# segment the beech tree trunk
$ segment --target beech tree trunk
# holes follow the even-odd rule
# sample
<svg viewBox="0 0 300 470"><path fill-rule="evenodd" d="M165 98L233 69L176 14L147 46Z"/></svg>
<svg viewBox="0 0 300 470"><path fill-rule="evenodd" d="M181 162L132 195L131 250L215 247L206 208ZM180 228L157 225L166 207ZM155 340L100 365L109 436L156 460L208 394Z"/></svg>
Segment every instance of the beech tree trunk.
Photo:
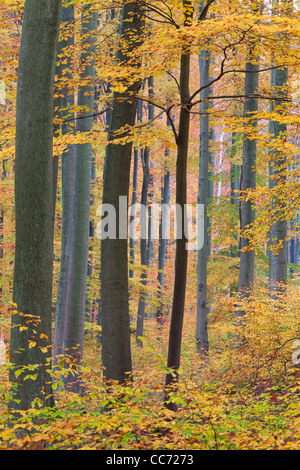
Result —
<svg viewBox="0 0 300 470"><path fill-rule="evenodd" d="M60 271L57 296L54 334L53 357L54 365L57 364L58 357L63 354L62 349L64 330L65 313L67 306L68 291L67 287L69 282L70 270L70 261L72 218L74 201L75 149L74 145L68 145L67 150L63 152L61 159L62 203L62 221L61 244L61 250ZM62 109L61 116L63 120L74 118L74 90L72 87L70 92L64 88L61 105ZM71 25L74 20L74 5L62 8L62 23ZM61 76L71 80L72 78L72 72L64 72L72 67L71 58L67 56L67 63L60 67ZM74 45L74 37L73 35L60 42L60 49L63 54L65 48ZM63 135L73 132L72 121L68 122L63 122L61 130Z"/></svg>
<svg viewBox="0 0 300 470"><path fill-rule="evenodd" d="M109 134L109 140L106 151L106 164L104 176L103 199L103 204L110 204L116 209L117 227L117 238L104 238L101 242L101 300L102 322L102 360L104 368L104 376L107 381L113 380L123 383L130 378L132 371L129 319L128 262L128 238L127 219L120 222L119 198L123 196L128 202L132 145L131 141L123 145L114 143L114 132L119 130L126 126L133 126L135 122L137 104L136 93L140 86L140 82L135 82L123 93L115 92ZM121 39L127 43L127 52L120 48L117 55L118 61L125 66L129 59L129 55L140 43L142 39L142 33L143 21L140 14L139 7L136 2L124 3L121 33ZM126 136L126 130L122 135ZM132 99L128 100L129 94ZM125 233L120 233L120 229Z"/></svg>
<svg viewBox="0 0 300 470"><path fill-rule="evenodd" d="M185 302L188 254L186 246L187 240L184 228L187 226L184 208L186 203L187 189L187 163L189 139L189 129L190 119L189 100L190 50L188 46L183 46L181 54L180 69L180 82L181 104L177 142L176 181L176 203L181 210L182 216L181 237L176 237L175 273L174 288L168 350L167 366L170 371L166 374L165 391L165 403L167 408L176 412L177 407L176 404L169 400L169 387L177 381L179 376L178 370L180 365L181 344ZM185 25L190 24L192 14L190 1L184 1L182 5L186 8L185 17Z"/></svg>
<svg viewBox="0 0 300 470"><path fill-rule="evenodd" d="M204 100L200 107L200 141L199 164L198 204L204 205L204 243L202 248L198 252L197 279L197 314L196 337L197 353L202 356L207 355L209 347L207 325L207 316L210 310L207 304L207 265L208 261L210 244L209 229L209 222L207 212L209 181L209 159L210 155L209 148L209 138L210 134L209 127L209 116L208 111L210 106L208 99L210 91L209 88L204 88L200 94L200 98ZM208 51L201 51L199 56L200 84L201 87L209 82L209 73L211 53Z"/></svg>
<svg viewBox="0 0 300 470"><path fill-rule="evenodd" d="M287 221L283 215L284 209L284 202L277 197L274 197L272 203L274 209L275 207L275 221L270 230L269 259L269 276L271 292L279 293L284 291L287 280ZM272 189L285 182L286 176L286 160L285 155L278 152L272 149L270 153L269 172L269 187ZM276 68L271 71L271 84L274 101L271 105L271 111L277 111L277 102L276 97L286 96L287 92L288 72L288 68L278 69ZM285 139L287 130L287 123L274 120L270 122L270 132L273 139ZM270 247L281 242L281 247L278 248L278 251L273 251Z"/></svg>
<svg viewBox="0 0 300 470"><path fill-rule="evenodd" d="M54 79L57 49L57 43L61 13L61 2L57 0L26 0L25 4L18 72L17 106L16 117L15 194L16 238L13 295L13 300L17 305L18 313L12 315L12 323L10 353L11 362L10 377L15 400L10 403L11 408L17 410L25 410L31 407L34 400L38 400L45 406L53 406L52 381L49 372L51 365L51 326L53 247L53 165L52 161L53 135L53 107ZM26 370L29 365L36 366L33 371ZM25 368L17 378L16 372ZM31 373L32 378L23 379ZM25 328L21 331L17 324Z"/></svg>
<svg viewBox="0 0 300 470"><path fill-rule="evenodd" d="M67 263L67 276L63 288L66 298L65 308L62 314L63 331L61 348L63 354L68 355L72 365L71 373L63 379L66 385L74 392L81 391L79 368L82 359L86 297L89 243L90 207L91 181L92 153L92 147L90 143L74 145L74 160L71 202L71 212L67 214L69 233ZM83 6L82 15L82 22L83 50L81 56L81 61L84 67L81 73L82 80L84 84L79 87L78 96L78 106L82 108L76 116L76 132L83 133L91 131L93 124L94 94L94 81L95 71L91 53L93 49L95 38L93 34L97 28L97 12L93 10L91 4Z"/></svg>
<svg viewBox="0 0 300 470"><path fill-rule="evenodd" d="M130 223L131 221L132 225L130 225L131 230L130 235L130 258L129 258L131 266L129 272L129 277L133 279L134 277L134 271L133 267L135 259L135 241L134 236L133 221L135 217L135 211L133 214L133 208L131 214L130 219ZM137 186L138 170L138 166L139 154L138 149L134 149L134 157L133 180L133 188L132 193L131 206L133 207L136 205L137 201Z"/></svg>
<svg viewBox="0 0 300 470"><path fill-rule="evenodd" d="M239 284L238 291L240 298L247 298L251 295L254 279L254 269L255 253L253 249L247 249L249 246L249 240L246 236L242 234L240 242L241 249L240 254ZM246 65L245 80L245 92L244 117L246 121L246 125L255 130L257 124L256 120L251 117L258 110L258 99L252 95L257 92L258 82L258 64L249 61ZM243 157L241 175L241 190L246 192L256 188L256 138L249 139L246 132L243 141ZM247 200L244 195L241 204L241 216L240 227L243 232L248 226L251 227L255 220L255 210L252 201ZM241 323L238 320L246 314L241 306L236 312L237 323ZM242 335L238 334L234 341L235 348L243 343ZM241 327L240 325L240 331L242 334Z"/></svg>
<svg viewBox="0 0 300 470"><path fill-rule="evenodd" d="M136 332L136 341L138 346L143 347L143 341L139 338L143 336L146 301L147 297L147 268L150 264L151 252L151 246L152 242L151 237L151 216L148 208L149 204L150 174L150 150L146 146L142 153L143 179L141 199L141 209L140 218L141 236L140 245L141 265L143 270L141 274L141 287L138 306ZM149 99L153 99L153 80L148 79L148 93ZM148 118L150 122L153 119L154 115L153 105L148 104ZM147 226L147 211L148 213L148 229Z"/></svg>
<svg viewBox="0 0 300 470"><path fill-rule="evenodd" d="M148 233L147 226L147 206L149 182L149 175L150 167L149 163L150 153L147 147L145 148L142 154L143 175L143 179L141 199L140 227L141 227L140 251L142 272L140 281L141 283L141 287L138 306L136 332L136 341L138 346L142 347L143 343L139 337L143 337L143 330L145 311L146 300L147 272L148 261L147 244L147 239L146 234Z"/></svg>
<svg viewBox="0 0 300 470"><path fill-rule="evenodd" d="M163 179L162 194L161 198L162 210L160 221L159 232L158 264L158 273L157 277L158 285L158 304L156 314L156 318L159 324L163 324L163 315L164 303L163 299L164 277L165 264L167 243L167 223L169 211L169 206L171 193L170 180L170 173L167 167L167 161L169 154L169 150L170 149L166 148L165 153L165 173Z"/></svg>

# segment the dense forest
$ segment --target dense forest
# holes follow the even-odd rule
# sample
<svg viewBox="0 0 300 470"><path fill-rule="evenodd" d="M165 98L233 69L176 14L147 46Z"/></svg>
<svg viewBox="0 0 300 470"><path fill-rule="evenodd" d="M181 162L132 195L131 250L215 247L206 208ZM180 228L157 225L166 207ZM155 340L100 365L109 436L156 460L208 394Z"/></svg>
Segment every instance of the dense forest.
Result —
<svg viewBox="0 0 300 470"><path fill-rule="evenodd" d="M0 174L0 449L23 450L300 450L300 293L299 260L300 158L299 0L107 0L0 0Z"/></svg>

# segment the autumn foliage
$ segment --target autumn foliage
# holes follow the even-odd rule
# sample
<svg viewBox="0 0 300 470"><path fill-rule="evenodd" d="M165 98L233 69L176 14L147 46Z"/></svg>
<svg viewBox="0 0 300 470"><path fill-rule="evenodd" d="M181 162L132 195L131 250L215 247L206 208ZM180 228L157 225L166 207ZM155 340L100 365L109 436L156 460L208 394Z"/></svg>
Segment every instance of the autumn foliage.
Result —
<svg viewBox="0 0 300 470"><path fill-rule="evenodd" d="M214 197L209 202L208 210L211 221L211 252L208 262L208 300L210 311L208 318L209 353L205 358L197 355L195 338L197 302L197 252L189 252L184 323L183 328L179 380L168 398L178 406L175 414L164 404L164 389L167 366L168 340L174 277L175 240L167 241L163 295L163 320L158 322L155 314L158 304L158 241L154 242L154 255L147 267L142 266L138 242L129 286L133 380L123 385L104 381L101 359L101 326L97 322L100 302L100 243L97 237L91 238L89 255L93 268L87 280L88 313L86 317L82 363L77 365L68 354L62 354L54 368L49 364L53 385L55 404L54 408L45 408L36 400L31 409L14 414L10 412L11 388L8 377L10 364L9 349L11 317L20 313L12 300L14 249L14 138L18 55L22 28L23 0L0 0L0 81L6 90L0 93L0 151L1 169L0 192L0 256L1 260L0 297L0 449L34 450L77 449L108 450L183 449L204 450L300 450L299 364L300 350L300 300L298 263L289 256L287 285L276 297L270 295L268 271L268 250L278 250L280 245L269 246L270 226L280 218L287 221L289 242L298 243L299 181L299 5L296 1L292 11L280 3L272 13L269 3L259 13L250 2L229 1L212 3L207 19L199 25L197 18L186 27L182 28L183 9L179 1L140 2L146 17L145 38L125 68L114 60L118 44L120 2L92 2L100 14L94 48L89 58L96 68L94 123L91 132L74 133L73 114L82 112L76 100L72 109L60 109L59 98L66 92L74 93L82 83L80 57L86 41L80 32L82 0L62 2L65 6L75 4L75 22L61 26L60 41L74 34L75 42L58 54L55 93L55 130L53 148L60 165L63 153L70 145L91 142L96 166L91 195L91 219L95 227L99 221L97 209L101 203L107 134L107 117L114 92L122 93L133 83L142 82L138 95L142 106L142 120L116 137L115 143L125 145L129 140L140 154L147 148L150 152L151 200L160 203L163 177L167 169L171 175L171 204L175 201L176 131L180 110L179 63L181 47L188 45L191 51L190 108L191 115L188 166L188 202L196 205L198 184L200 103L198 55L200 50L210 50L212 55L210 125L215 130L209 146L214 156L211 180L214 184ZM244 194L236 190L235 199L248 198L256 208L256 222L241 234L239 228L239 205L233 205L230 190L230 169L233 164L240 168L242 161L242 142L245 137L257 140L257 188ZM252 118L258 121L254 129L243 117L244 80L247 51L254 40L255 59L259 65L258 111ZM255 249L255 280L252 295L239 300L237 291L239 267L238 240L241 235L249 237L248 249ZM62 182L59 172L55 219L53 290L53 324L58 287L61 256L62 206ZM289 67L289 80L284 100L270 111L271 90L270 79L275 56L277 67ZM42 353L49 339L39 334L35 318L26 316L19 331L32 331L29 347L39 347ZM275 148L285 167L277 184L270 189L268 167L270 154ZM146 303L144 333L138 345L135 336L139 294L146 288ZM77 394L69 391L62 380L69 374L81 378L83 393ZM272 119L287 124L287 134L273 138L269 131L269 123ZM34 380L37 364L27 364L18 374L22 380ZM137 196L140 202L143 179L142 158L139 162ZM243 330L243 348L233 348L235 334ZM154 96L149 99L148 76L154 77ZM234 313L242 308L245 313L240 326ZM147 272L147 287L141 284L141 274L145 268ZM148 122L148 107L154 105L154 118ZM63 134L60 127L67 122L72 131ZM236 136L235 147L231 144L233 132Z"/></svg>

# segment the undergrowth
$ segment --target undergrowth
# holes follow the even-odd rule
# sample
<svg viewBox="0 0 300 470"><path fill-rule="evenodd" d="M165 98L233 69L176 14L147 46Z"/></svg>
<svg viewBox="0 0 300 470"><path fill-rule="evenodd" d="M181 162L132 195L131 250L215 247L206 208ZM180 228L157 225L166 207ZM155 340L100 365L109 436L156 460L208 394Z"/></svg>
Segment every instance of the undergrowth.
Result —
<svg viewBox="0 0 300 470"><path fill-rule="evenodd" d="M202 359L197 357L194 341L195 321L193 309L188 309L185 320L182 349L182 359L177 388L168 396L178 407L176 412L169 411L164 405L168 319L163 327L158 327L153 319L147 319L142 349L136 346L134 336L132 340L133 362L133 381L123 386L104 383L100 359L101 352L94 333L88 332L85 342L85 354L81 371L84 388L82 395L73 394L64 389L61 381L54 382L55 407L51 409L40 408L38 403L15 419L9 411L9 385L7 379L7 366L1 366L1 398L0 449L43 449L47 450L96 449L158 450L171 449L201 450L300 449L300 371L292 355L297 359L294 342L299 336L298 289L290 288L289 294L281 305L275 305L263 291L258 292L245 306L246 313L245 346L243 350L233 350L232 345L234 330L234 299L223 298L223 303L214 309L215 318L210 324L210 349L208 357Z"/></svg>

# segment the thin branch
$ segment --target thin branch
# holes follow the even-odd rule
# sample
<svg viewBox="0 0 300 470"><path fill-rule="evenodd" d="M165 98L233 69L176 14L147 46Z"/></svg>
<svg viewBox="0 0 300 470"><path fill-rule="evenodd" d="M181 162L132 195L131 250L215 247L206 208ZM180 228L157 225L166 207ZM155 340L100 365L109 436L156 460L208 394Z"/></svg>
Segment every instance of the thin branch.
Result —
<svg viewBox="0 0 300 470"><path fill-rule="evenodd" d="M218 76L210 81L209 83L201 87L192 94L189 100L190 103L196 95L200 93L203 89L209 87L213 84L218 81L223 77L225 73L228 73L228 71L223 72L225 71L224 70L225 63L227 59L227 55L226 53L228 49L236 46L240 44L244 39L247 33L251 30L252 26L250 26L247 30L243 31L243 33L239 40L234 43L226 45L223 49L224 58L222 59L220 72Z"/></svg>
<svg viewBox="0 0 300 470"><path fill-rule="evenodd" d="M199 22L205 20L207 15L208 10L210 6L215 0L209 0L206 5L205 5L198 18L198 20Z"/></svg>

